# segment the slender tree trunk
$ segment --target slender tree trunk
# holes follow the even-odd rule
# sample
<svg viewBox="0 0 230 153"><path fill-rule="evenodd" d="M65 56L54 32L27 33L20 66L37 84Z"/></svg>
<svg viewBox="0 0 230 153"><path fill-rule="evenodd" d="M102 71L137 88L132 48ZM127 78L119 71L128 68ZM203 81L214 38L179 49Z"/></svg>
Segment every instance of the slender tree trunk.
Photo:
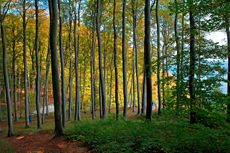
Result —
<svg viewBox="0 0 230 153"><path fill-rule="evenodd" d="M145 114L146 104L146 75L144 71L143 78L143 82L142 95L142 114Z"/></svg>
<svg viewBox="0 0 230 153"><path fill-rule="evenodd" d="M159 21L158 10L158 6L159 0L157 0L156 3L156 15L157 31L157 52L158 60L160 59L160 28ZM159 100L158 115L162 114L161 113L161 107L162 103L161 98L161 85L162 84L158 83L158 102ZM160 81L160 61L158 61L157 65L157 81ZM147 84L148 86L148 83Z"/></svg>
<svg viewBox="0 0 230 153"><path fill-rule="evenodd" d="M151 55L150 38L150 0L145 0L145 37L144 44L145 62L145 71L146 75L147 89L147 108L146 119L150 120L151 122L152 118L152 85L151 68ZM158 0L157 0L157 4L158 4ZM157 9L157 6L156 7Z"/></svg>
<svg viewBox="0 0 230 153"><path fill-rule="evenodd" d="M27 42L26 35L26 14L25 16L26 11L25 6L26 0L24 0L23 3L23 34L24 38L23 36L24 40L23 45L24 51L23 49L24 63L24 83L25 99L25 103L24 101L25 109L25 128L29 128L30 127L29 123L29 119L28 117L29 113L28 108L29 110L28 105L28 98L27 83L28 79L27 78L27 63L26 48L26 40Z"/></svg>
<svg viewBox="0 0 230 153"><path fill-rule="evenodd" d="M177 34L177 30L178 14L178 7L177 0L175 0L175 3L176 11L174 25L175 38L177 53L177 58L176 56L177 60L176 58L177 62L177 79L176 83L177 95L176 112L176 114L179 115L179 111L180 99L180 85L179 87L180 80L180 76L179 78L180 72L180 57L179 42L179 38Z"/></svg>
<svg viewBox="0 0 230 153"><path fill-rule="evenodd" d="M0 122L2 122L2 118L1 107L1 99L0 101ZM2 89L2 85L1 83L0 92L0 97L1 95Z"/></svg>
<svg viewBox="0 0 230 153"><path fill-rule="evenodd" d="M22 116L22 109L21 96L21 82L20 78L21 80L21 75L19 73L19 100L20 114L20 119Z"/></svg>
<svg viewBox="0 0 230 153"><path fill-rule="evenodd" d="M115 95L116 111L116 116L118 122L119 120L119 106L118 91L118 75L117 60L117 39L116 24L116 0L114 0L114 5L113 16L113 20L114 36L114 59L115 75Z"/></svg>
<svg viewBox="0 0 230 153"><path fill-rule="evenodd" d="M45 105L46 102L46 115L48 112L48 101L47 96L48 98L48 91L47 93L48 89L48 78L50 65L49 54L50 50L48 46L48 50L46 60L46 74L45 87L44 92L43 107L43 111L42 124L44 124L45 115L44 117L45 113L44 111Z"/></svg>
<svg viewBox="0 0 230 153"><path fill-rule="evenodd" d="M138 62L138 52L137 48L136 35L136 10L137 4L134 4L135 3L134 0L133 1L134 8L135 7L134 9L133 7L133 39L135 55L136 59L135 57L136 63L136 69L137 85L137 90L138 106L138 114L142 113L141 112L140 107L140 92L139 77Z"/></svg>
<svg viewBox="0 0 230 153"><path fill-rule="evenodd" d="M59 44L60 55L61 61L61 79L62 85L61 89L62 105L62 126L65 127L66 125L66 108L65 91L65 74L64 70L65 70L64 66L64 62L63 47L62 30L62 17L61 4L61 0L58 0L59 16Z"/></svg>
<svg viewBox="0 0 230 153"><path fill-rule="evenodd" d="M69 116L69 121L71 120L72 108L71 110L72 106L72 61L73 63L72 58L72 43L71 34L72 30L71 32L72 28L72 22L71 17L72 19L71 11L69 11L69 16L70 14L69 21L69 28L70 26L69 33L69 44L70 58L70 62L69 77L69 114L68 118ZM71 0L69 2L69 8L71 8L70 6Z"/></svg>
<svg viewBox="0 0 230 153"><path fill-rule="evenodd" d="M83 88L82 99L82 103L81 101L82 105L82 110L84 107L84 101L85 87L85 79L86 69L87 65L86 64L86 60L85 62L86 58L84 61L84 68L83 81Z"/></svg>
<svg viewBox="0 0 230 153"><path fill-rule="evenodd" d="M194 84L195 66L195 36L194 31L195 33L195 25L194 18L192 10L193 1L191 1L189 10L190 32L190 63L189 80L189 84L190 102L190 124L192 124L196 123L196 119L195 104L195 88Z"/></svg>
<svg viewBox="0 0 230 153"><path fill-rule="evenodd" d="M48 61L46 61L46 64L49 64L45 66L47 66L46 69L46 77L47 75L46 80L46 85L44 86L47 86L47 89L45 90L46 94L46 116L50 115L49 114L49 103L48 105L49 101L49 91L48 87L49 89L48 82L49 84L48 80L48 76L49 74L47 74L47 70L48 72L49 73L50 64L50 60ZM47 54L49 58L50 50L50 40L49 38L48 47L48 53ZM48 58L46 59L48 60Z"/></svg>
<svg viewBox="0 0 230 153"><path fill-rule="evenodd" d="M102 58L102 48L101 41L100 26L100 15L101 17L100 8L100 0L97 0L97 28L98 44L99 60L99 65L100 77L100 81L102 93L101 95L102 101L103 110L102 108L103 115L102 113L102 119L106 119L107 114L106 109L106 97L105 84L103 76Z"/></svg>
<svg viewBox="0 0 230 153"><path fill-rule="evenodd" d="M127 98L127 70L126 65L127 61L126 56L126 48L125 44L126 32L126 26L125 28L126 24L126 0L123 0L123 6L122 23L122 52L123 68L123 86L124 102L124 108L123 115L126 121L127 119L127 107L128 103Z"/></svg>
<svg viewBox="0 0 230 153"><path fill-rule="evenodd" d="M50 38L51 56L52 75L53 87L53 91L55 110L54 114L55 118L55 137L60 137L63 133L62 123L61 112L61 99L60 92L59 73L58 68L57 49L57 45L56 41L57 33L58 17L57 10L57 1L55 0L49 0L50 20Z"/></svg>
<svg viewBox="0 0 230 153"><path fill-rule="evenodd" d="M95 14L93 9L93 26L92 37L92 41L91 56L91 62L90 60L91 68L90 70L91 74L91 100L92 114L92 118L94 121L95 117L95 104L94 89L94 76L93 72L94 74L93 70L94 60L95 55L93 54L95 54L94 51L95 53L94 48L95 48L94 44L95 24Z"/></svg>
<svg viewBox="0 0 230 153"><path fill-rule="evenodd" d="M41 122L40 107L40 71L39 62L39 58L38 41L39 29L38 12L38 0L35 0L35 5L36 11L35 9L36 19L36 29L35 44L36 60L36 68L37 72L36 81L36 101L37 117L37 127L38 129L42 128Z"/></svg>
<svg viewBox="0 0 230 153"><path fill-rule="evenodd" d="M1 13L0 12L1 20L1 31L2 39L3 55L3 63L4 77L5 85L5 89L7 100L7 108L8 124L8 137L14 136L13 135L13 131L12 114L12 110L10 96L9 87L9 83L7 67L7 53L6 42L5 35L4 20ZM1 6L1 2L0 4Z"/></svg>
<svg viewBox="0 0 230 153"><path fill-rule="evenodd" d="M226 22L226 29L227 39L228 53L228 81L230 81L230 34L229 25L229 21L227 18L225 22ZM227 122L229 122L230 124L230 103L228 103L227 108ZM229 96L230 94L230 83L228 83L227 92Z"/></svg>
<svg viewBox="0 0 230 153"><path fill-rule="evenodd" d="M113 60L111 60L111 68L110 66L111 70L110 72L111 72L110 76L111 74L110 79L110 94L107 96L110 96L108 101L110 102L108 102L109 108L109 113L111 110L111 99L112 91L112 87L113 73Z"/></svg>
<svg viewBox="0 0 230 153"><path fill-rule="evenodd" d="M17 107L17 97L16 82L16 63L15 65L16 60L15 45L15 37L14 30L15 32L15 28L14 25L12 29L13 37L13 41L12 39L13 43L13 83L14 85L12 87L14 86L14 104L15 118L15 122L19 121L18 120ZM13 97L13 93L12 96ZM13 100L13 98L11 99Z"/></svg>

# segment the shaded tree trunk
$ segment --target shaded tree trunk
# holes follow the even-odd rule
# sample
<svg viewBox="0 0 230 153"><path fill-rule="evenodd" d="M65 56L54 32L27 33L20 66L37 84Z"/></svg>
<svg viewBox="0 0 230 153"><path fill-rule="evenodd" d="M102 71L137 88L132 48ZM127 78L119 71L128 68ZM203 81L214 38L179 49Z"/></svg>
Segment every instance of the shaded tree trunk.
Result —
<svg viewBox="0 0 230 153"><path fill-rule="evenodd" d="M55 118L55 137L60 137L63 133L62 123L61 112L61 99L60 92L59 73L58 68L57 49L57 42L56 44L57 30L58 19L57 8L57 1L55 0L49 0L50 24L50 38L51 56L52 75L53 89L54 105L55 110L54 114Z"/></svg>
<svg viewBox="0 0 230 153"><path fill-rule="evenodd" d="M113 20L114 36L114 59L115 75L115 95L116 111L116 118L118 122L119 120L119 106L118 91L118 75L117 60L117 39L116 24L116 0L114 0L114 5L113 16Z"/></svg>
<svg viewBox="0 0 230 153"><path fill-rule="evenodd" d="M22 109L21 96L21 75L19 73L19 103L20 111L19 115L20 113L20 119L22 116Z"/></svg>
<svg viewBox="0 0 230 153"><path fill-rule="evenodd" d="M192 10L193 1L191 1L189 11L190 30L190 63L189 80L189 85L190 103L190 124L192 124L196 123L196 119L195 104L195 88L194 84L195 68L195 33L194 35L195 29L195 25L194 18Z"/></svg>
<svg viewBox="0 0 230 153"><path fill-rule="evenodd" d="M152 85L151 68L151 55L150 38L150 0L145 0L145 35L144 44L145 62L145 71L146 75L147 91L147 108L146 119L150 120L151 122L152 118ZM158 2L158 0L157 0L157 4Z"/></svg>
<svg viewBox="0 0 230 153"><path fill-rule="evenodd" d="M29 122L29 118L28 118L29 113L28 98L27 83L28 82L27 75L27 63L26 48L26 40L27 42L26 35L26 14L25 16L26 11L25 6L26 0L24 0L23 3L23 40L24 38L23 44L23 48L24 64L24 85L25 99L24 103L25 107L25 128L29 128L30 127Z"/></svg>
<svg viewBox="0 0 230 153"><path fill-rule="evenodd" d="M145 114L146 104L146 75L144 71L143 78L143 82L142 95L142 112L140 113Z"/></svg>
<svg viewBox="0 0 230 153"><path fill-rule="evenodd" d="M124 108L123 115L126 121L127 119L127 107L128 103L127 98L127 70L126 65L127 61L126 56L126 48L125 44L126 32L126 26L125 28L126 24L126 0L123 0L123 6L122 23L122 52L123 68L123 84L124 104Z"/></svg>
<svg viewBox="0 0 230 153"><path fill-rule="evenodd" d="M86 69L87 65L86 64L86 60L85 62L86 58L84 61L84 68L83 81L83 86L82 99L81 98L82 102L81 101L82 105L82 110L84 107L84 101L85 87L85 79Z"/></svg>
<svg viewBox="0 0 230 153"><path fill-rule="evenodd" d="M66 125L66 108L65 91L65 74L64 70L65 70L64 66L64 62L63 47L62 30L62 17L61 4L61 0L58 0L59 16L59 44L60 55L61 61L61 79L62 85L61 89L62 105L62 126L65 127Z"/></svg>
<svg viewBox="0 0 230 153"><path fill-rule="evenodd" d="M225 22L226 22L226 29L227 39L228 53L228 80L229 82L230 80L230 34L229 25L229 21L227 18ZM228 102L227 109L227 122L229 122L230 124L230 102ZM229 97L230 94L230 83L228 82L227 91Z"/></svg>

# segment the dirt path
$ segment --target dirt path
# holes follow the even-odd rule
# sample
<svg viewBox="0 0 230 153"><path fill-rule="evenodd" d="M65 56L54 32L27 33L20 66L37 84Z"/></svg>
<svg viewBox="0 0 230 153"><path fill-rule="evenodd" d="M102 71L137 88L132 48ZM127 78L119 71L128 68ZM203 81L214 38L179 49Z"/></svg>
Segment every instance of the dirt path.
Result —
<svg viewBox="0 0 230 153"><path fill-rule="evenodd" d="M90 152L90 148L84 145L83 143L79 142L73 142L72 140L68 140L67 138L63 136L59 138L53 139L54 135L55 134L50 134L51 130L44 130L37 133L33 133L22 135L20 136L7 138L6 135L0 135L0 139L3 139L7 141L10 147L16 148L16 152L21 153L83 153Z"/></svg>

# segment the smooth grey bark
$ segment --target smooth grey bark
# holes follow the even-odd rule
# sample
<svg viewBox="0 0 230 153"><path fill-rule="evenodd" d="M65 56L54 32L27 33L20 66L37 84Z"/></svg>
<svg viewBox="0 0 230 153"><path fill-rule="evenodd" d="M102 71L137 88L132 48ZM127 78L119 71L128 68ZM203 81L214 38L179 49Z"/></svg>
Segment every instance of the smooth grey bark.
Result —
<svg viewBox="0 0 230 153"><path fill-rule="evenodd" d="M80 19L80 5L81 1L79 1L78 16L78 43L76 40L76 24L77 20L76 9L76 0L74 0L74 17L75 15L74 24L74 41L75 57L75 69L76 77L75 75L76 79L76 91L75 108L75 118L73 119L81 121L79 120L81 120L80 111L80 101L79 86L78 65L79 61L79 57L77 56L79 56L80 38L80 21L79 23Z"/></svg>
<svg viewBox="0 0 230 153"><path fill-rule="evenodd" d="M23 50L24 66L24 83L25 99L24 103L25 107L25 128L29 128L30 127L29 122L29 115L28 117L29 113L28 98L28 89L27 85L28 81L27 76L27 63L26 48L26 40L27 42L26 33L26 13L25 15L26 11L25 6L26 0L24 0L23 3Z"/></svg>
<svg viewBox="0 0 230 153"><path fill-rule="evenodd" d="M69 122L71 120L72 108L72 62L73 64L72 55L72 41L71 37L72 27L72 16L71 9L70 9L69 14L70 15L69 20L69 46L70 58L70 62L69 77L69 114L68 118ZM71 0L69 2L69 9L70 7L71 8L70 3L71 5Z"/></svg>
<svg viewBox="0 0 230 153"><path fill-rule="evenodd" d="M36 10L35 8L36 20L36 29L35 44L36 60L36 69L37 73L36 80L36 102L37 118L37 127L38 129L42 128L41 122L40 105L40 73L39 58L38 41L39 29L38 12L38 0L35 0L35 6Z"/></svg>
<svg viewBox="0 0 230 153"><path fill-rule="evenodd" d="M59 17L59 46L61 62L61 80L62 84L61 88L62 106L62 124L64 128L66 125L66 107L65 90L65 71L64 73L65 67L64 63L63 46L62 29L62 17L61 4L61 0L58 0Z"/></svg>
<svg viewBox="0 0 230 153"><path fill-rule="evenodd" d="M106 119L107 114L106 109L106 97L105 84L103 76L102 58L102 48L101 41L100 24L100 18L101 14L100 9L100 0L97 0L97 26L96 30L97 29L98 45L99 62L99 66L100 80L102 95L101 93L102 103L102 108L103 106L102 110L103 114L102 115L102 119Z"/></svg>
<svg viewBox="0 0 230 153"><path fill-rule="evenodd" d="M6 44L5 33L4 20L5 14L2 14L1 9L1 2L0 4L0 14L1 30L2 41L3 57L3 65L4 75L5 89L7 100L7 108L8 124L8 135L6 136L10 137L13 136L13 131L12 114L12 110L10 96L9 87L9 83L7 67L7 51Z"/></svg>
<svg viewBox="0 0 230 153"><path fill-rule="evenodd" d="M159 18L158 11L159 5L158 7L159 1L160 0L157 0L156 3L156 15L157 31L157 56L159 61L160 57L160 31ZM161 98L161 84L159 83L160 79L160 60L157 64L157 74L158 90L158 101L159 105L158 110L158 115L162 114L161 113L161 107L162 103ZM148 83L147 84L148 86Z"/></svg>
<svg viewBox="0 0 230 153"><path fill-rule="evenodd" d="M58 17L57 8L57 1L55 0L49 0L50 24L50 38L51 56L52 75L53 89L54 105L55 110L54 114L55 118L55 137L60 137L63 133L62 123L61 110L61 101L60 90L59 73L58 68L57 49L57 45L56 41L57 33Z"/></svg>
<svg viewBox="0 0 230 153"><path fill-rule="evenodd" d="M114 59L115 75L115 95L116 111L116 118L118 122L119 120L119 106L118 91L118 75L117 60L117 39L116 24L116 0L114 0L113 18L113 22L114 36Z"/></svg>
<svg viewBox="0 0 230 153"><path fill-rule="evenodd" d="M127 107L128 103L127 96L127 69L126 62L127 64L126 53L126 48L125 44L126 34L126 26L125 28L126 24L126 0L123 0L123 5L122 22L122 53L123 69L123 86L124 102L124 108L123 115L126 121L127 119Z"/></svg>
<svg viewBox="0 0 230 153"><path fill-rule="evenodd" d="M177 66L177 79L176 83L177 95L176 112L176 114L179 115L179 111L180 99L180 94L179 92L180 88L179 86L180 78L179 74L180 76L180 54L179 43L178 39L179 40L177 29L178 15L178 7L177 0L175 0L176 10L174 25L175 40L176 44L177 54L176 58Z"/></svg>
<svg viewBox="0 0 230 153"><path fill-rule="evenodd" d="M137 89L138 110L137 114L140 114L141 112L140 107L141 109L140 104L140 92L139 77L138 62L138 52L137 48L136 33L136 23L137 19L136 14L137 5L134 0L132 0L133 4L133 42L135 54L136 73Z"/></svg>
<svg viewBox="0 0 230 153"><path fill-rule="evenodd" d="M91 56L90 64L91 66L90 70L91 76L91 100L92 116L93 121L95 118L95 104L94 89L94 76L93 67L95 55L94 51L95 52L94 40L95 32L95 14L93 9L93 26L92 37L92 41Z"/></svg>
<svg viewBox="0 0 230 153"><path fill-rule="evenodd" d="M195 39L195 25L194 18L192 10L193 4L193 0L191 0L190 4L189 13L190 31L190 62L189 79L189 85L190 103L190 124L192 124L196 123L196 119L195 104L195 87L194 83L195 71Z"/></svg>
<svg viewBox="0 0 230 153"><path fill-rule="evenodd" d="M147 87L147 108L146 119L150 120L151 122L152 118L152 86L151 63L151 55L150 38L150 4L150 0L145 0L145 35L144 44L145 62L145 68ZM158 2L158 0L157 0L157 4Z"/></svg>
<svg viewBox="0 0 230 153"><path fill-rule="evenodd" d="M48 112L48 78L50 66L50 57L49 59L50 49L48 45L48 50L46 60L46 76L45 85L44 94L43 105L43 109L42 124L46 123L44 122L45 118L45 114L44 111L45 105L46 103L46 115Z"/></svg>

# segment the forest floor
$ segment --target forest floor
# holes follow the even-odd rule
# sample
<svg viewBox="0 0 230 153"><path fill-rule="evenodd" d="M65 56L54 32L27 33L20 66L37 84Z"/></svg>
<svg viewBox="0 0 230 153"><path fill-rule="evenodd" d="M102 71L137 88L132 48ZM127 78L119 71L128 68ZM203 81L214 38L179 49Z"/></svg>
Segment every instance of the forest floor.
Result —
<svg viewBox="0 0 230 153"><path fill-rule="evenodd" d="M18 134L17 136L9 137L8 138L6 134L0 134L0 140L5 140L8 144L6 145L6 146L2 146L3 144L4 143L0 143L0 152L7 152L5 153L12 152L33 153L46 153L50 152L55 153L66 153L66 152L70 153L74 152L81 153L90 152L91 148L90 146L87 146L80 142L75 142L72 140L70 140L64 136L54 139L52 138L56 135L52 132L55 130L51 129L47 129L45 130L44 130L32 133L33 132L26 134ZM137 112L132 112L128 114L127 118L130 119L134 118ZM13 123L14 127L19 125L23 125L26 123L22 122L15 122L17 123ZM8 126L7 124L3 124L2 126L1 124L1 128L7 128ZM50 120L54 120L54 118L48 118L46 122L50 122ZM8 145L10 147L14 148L13 150L5 148ZM37 121L33 121L34 124ZM130 107L129 110L131 111Z"/></svg>

